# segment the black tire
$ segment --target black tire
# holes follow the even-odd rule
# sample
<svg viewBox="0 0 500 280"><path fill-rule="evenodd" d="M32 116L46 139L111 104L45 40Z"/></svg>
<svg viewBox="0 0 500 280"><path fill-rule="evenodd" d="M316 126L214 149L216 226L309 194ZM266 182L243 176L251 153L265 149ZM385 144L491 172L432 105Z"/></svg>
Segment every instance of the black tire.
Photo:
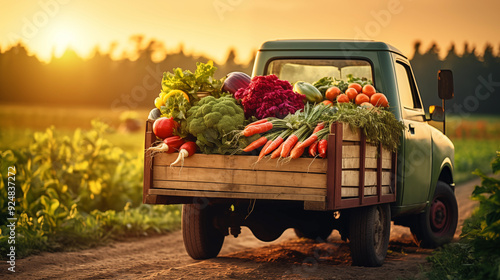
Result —
<svg viewBox="0 0 500 280"><path fill-rule="evenodd" d="M450 186L444 182L438 181L434 195L430 205L426 208L425 212L417 215L414 222L410 227L412 233L416 243L421 247L426 248L436 248L450 242L453 238L457 227L458 219L458 208L456 198Z"/></svg>
<svg viewBox="0 0 500 280"><path fill-rule="evenodd" d="M385 259L387 252L390 235L391 217L390 208L388 204L381 204L370 206L357 208L353 209L350 215L350 225L349 223L351 257L354 265L358 266L377 267L382 265Z"/></svg>
<svg viewBox="0 0 500 280"><path fill-rule="evenodd" d="M318 242L325 242L327 239L331 234L333 230L333 226L326 226L322 227L318 230L314 230L304 229L294 228L295 234L300 238L306 238L314 240Z"/></svg>
<svg viewBox="0 0 500 280"><path fill-rule="evenodd" d="M187 252L192 258L197 260L213 258L217 256L221 249L224 241L225 236L214 226L214 211L209 205L205 206L197 204L183 204L182 221L182 229L184 245Z"/></svg>

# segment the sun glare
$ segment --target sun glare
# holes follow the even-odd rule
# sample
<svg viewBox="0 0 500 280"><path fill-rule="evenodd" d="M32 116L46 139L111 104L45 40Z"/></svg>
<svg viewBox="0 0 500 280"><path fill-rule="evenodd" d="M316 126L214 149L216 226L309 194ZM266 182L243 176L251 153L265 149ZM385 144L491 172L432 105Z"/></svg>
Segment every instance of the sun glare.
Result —
<svg viewBox="0 0 500 280"><path fill-rule="evenodd" d="M60 57L68 47L74 48L76 43L77 38L74 30L68 25L56 25L51 31L50 35L50 39L49 39L52 44L56 57Z"/></svg>

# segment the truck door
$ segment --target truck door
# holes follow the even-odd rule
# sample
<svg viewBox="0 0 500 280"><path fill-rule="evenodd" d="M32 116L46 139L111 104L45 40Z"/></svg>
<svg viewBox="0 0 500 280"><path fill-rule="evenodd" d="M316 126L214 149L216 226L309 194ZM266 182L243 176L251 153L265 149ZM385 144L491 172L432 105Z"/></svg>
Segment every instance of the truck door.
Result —
<svg viewBox="0 0 500 280"><path fill-rule="evenodd" d="M432 150L431 139L431 132L429 127L425 120L425 114L410 66L404 61L396 60L395 65L397 83L403 119L406 129L404 133L403 141L404 157L400 158L404 162L399 166L403 167L397 175L402 176L403 183L402 204L405 205L419 204L427 201L430 187L431 177Z"/></svg>

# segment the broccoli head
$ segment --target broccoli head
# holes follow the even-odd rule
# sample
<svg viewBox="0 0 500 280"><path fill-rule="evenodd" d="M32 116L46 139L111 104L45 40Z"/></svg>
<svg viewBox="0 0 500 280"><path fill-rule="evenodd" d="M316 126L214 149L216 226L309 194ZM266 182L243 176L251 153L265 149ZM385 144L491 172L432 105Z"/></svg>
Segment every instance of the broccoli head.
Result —
<svg viewBox="0 0 500 280"><path fill-rule="evenodd" d="M191 107L187 113L187 126L189 133L198 138L196 142L202 153L215 153L224 154L232 152L235 149L228 143L231 138L231 133L236 130L243 128L245 120L243 108L237 104L236 100L231 96L224 96L217 99L211 95L200 100L195 106Z"/></svg>

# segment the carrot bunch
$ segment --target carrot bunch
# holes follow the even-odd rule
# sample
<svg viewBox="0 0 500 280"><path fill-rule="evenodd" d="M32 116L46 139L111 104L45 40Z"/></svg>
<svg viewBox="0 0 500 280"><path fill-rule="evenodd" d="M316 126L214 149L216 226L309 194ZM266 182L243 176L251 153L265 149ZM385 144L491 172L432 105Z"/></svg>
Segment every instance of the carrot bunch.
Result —
<svg viewBox="0 0 500 280"><path fill-rule="evenodd" d="M273 118L269 118L256 121L246 126L239 134L246 137L258 134L261 136L242 150L248 152L261 148L258 159L258 161L269 155L271 159L285 159L289 160L298 158L302 156L308 147L315 147L309 150L309 154L315 157L318 153L322 157L326 156L326 140L330 127L328 118L333 112L333 108L321 104L313 107L307 104L303 110L298 111L294 114L287 115L284 119Z"/></svg>

